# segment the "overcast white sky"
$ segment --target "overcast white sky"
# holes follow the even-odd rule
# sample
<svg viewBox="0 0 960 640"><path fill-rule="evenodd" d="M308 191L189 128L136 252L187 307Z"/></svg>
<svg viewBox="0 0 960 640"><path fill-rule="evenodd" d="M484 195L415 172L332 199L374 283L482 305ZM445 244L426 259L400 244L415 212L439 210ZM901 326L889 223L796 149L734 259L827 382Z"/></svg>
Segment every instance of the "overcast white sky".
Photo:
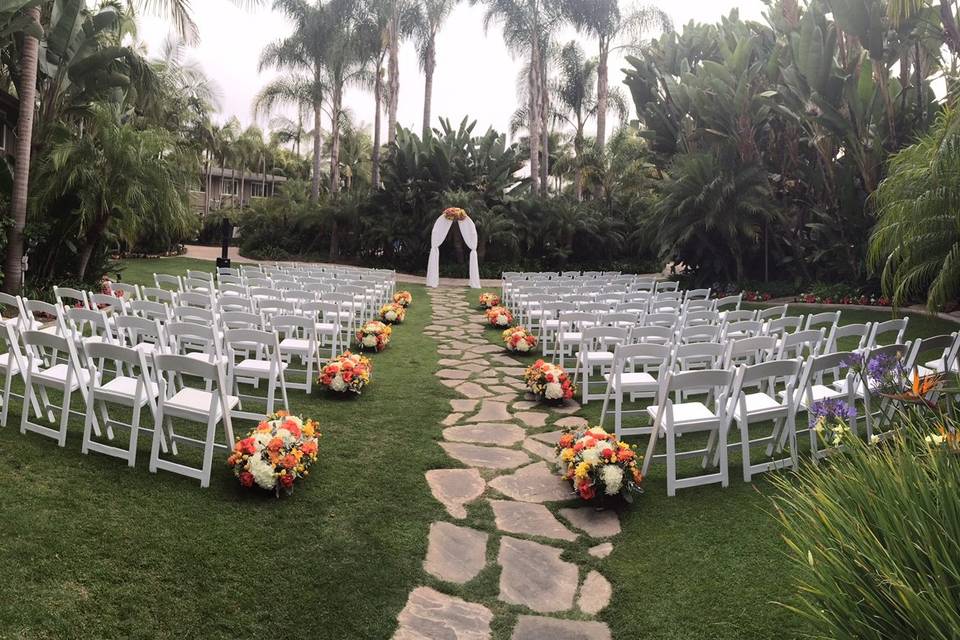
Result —
<svg viewBox="0 0 960 640"><path fill-rule="evenodd" d="M463 2L452 14L438 40L438 64L435 76L433 101L434 127L438 116L448 117L456 123L467 114L478 121L478 130L491 125L504 132L518 103L516 95L517 77L521 62L510 57L503 44L499 27L495 25L485 34L482 27L483 7ZM283 17L268 9L245 11L238 9L228 0L200 0L193 3L194 16L200 30L201 43L189 51L189 57L198 62L221 89L221 120L236 115L245 126L253 121L251 107L255 94L275 73L257 71L259 55L265 44L289 34L289 26ZM679 25L691 20L711 23L737 6L744 18L762 19L762 0L653 0ZM413 43L406 43L401 50L399 112L400 124L418 131L421 127L424 85ZM141 20L140 35L152 52L158 51L169 31L169 24L159 18L145 17ZM373 123L372 94L351 89L344 100L358 122ZM622 80L622 58L612 57L610 68L611 86L618 86ZM594 42L582 41L588 54L596 54ZM571 30L563 39L577 37Z"/></svg>

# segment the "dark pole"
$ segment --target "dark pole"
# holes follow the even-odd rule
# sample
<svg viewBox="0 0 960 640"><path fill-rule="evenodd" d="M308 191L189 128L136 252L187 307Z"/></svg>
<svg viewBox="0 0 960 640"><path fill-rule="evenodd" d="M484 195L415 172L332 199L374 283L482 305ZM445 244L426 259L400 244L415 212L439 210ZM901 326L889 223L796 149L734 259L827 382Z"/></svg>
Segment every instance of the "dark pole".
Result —
<svg viewBox="0 0 960 640"><path fill-rule="evenodd" d="M221 247L222 249L221 257L217 259L216 264L217 268L231 268L231 261L228 256L228 251L232 234L232 225L228 217L223 217L221 225L222 239Z"/></svg>

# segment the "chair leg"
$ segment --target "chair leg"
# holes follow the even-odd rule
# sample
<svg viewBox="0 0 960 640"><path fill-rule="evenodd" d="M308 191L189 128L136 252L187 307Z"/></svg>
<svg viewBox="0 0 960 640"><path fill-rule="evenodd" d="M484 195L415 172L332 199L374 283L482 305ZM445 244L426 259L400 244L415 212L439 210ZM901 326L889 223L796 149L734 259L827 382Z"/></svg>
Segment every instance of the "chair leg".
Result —
<svg viewBox="0 0 960 640"><path fill-rule="evenodd" d="M672 497L676 495L676 486L677 482L676 471L676 450L675 435L671 426L668 425L666 437L666 455L667 477L667 492L668 496Z"/></svg>
<svg viewBox="0 0 960 640"><path fill-rule="evenodd" d="M68 385L63 394L63 402L61 411L58 443L60 447L65 447L66 442L67 430L70 414L70 403L72 395L72 391Z"/></svg>
<svg viewBox="0 0 960 640"><path fill-rule="evenodd" d="M84 429L82 443L81 452L86 455L89 453L89 447L91 440L94 417L94 402L88 402L85 414Z"/></svg>

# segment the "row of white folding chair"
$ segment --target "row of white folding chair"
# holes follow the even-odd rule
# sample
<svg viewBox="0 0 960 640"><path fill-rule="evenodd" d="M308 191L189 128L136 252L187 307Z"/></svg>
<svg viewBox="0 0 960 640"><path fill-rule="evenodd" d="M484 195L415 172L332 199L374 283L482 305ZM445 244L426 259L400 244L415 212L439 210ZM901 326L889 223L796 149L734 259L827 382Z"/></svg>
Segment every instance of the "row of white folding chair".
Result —
<svg viewBox="0 0 960 640"><path fill-rule="evenodd" d="M276 387L280 388L284 408L288 407L280 345L274 333L243 329L227 331L228 358L226 370L214 354L193 352L186 354L151 353L149 367L144 351L105 342L84 342L83 347L87 364L82 366L73 341L53 334L27 330L21 335L25 353L10 362L22 359L21 371L25 386L21 419L21 432L31 431L56 439L60 446L65 446L69 416L80 413L71 409L72 395L78 391L86 404L82 450L85 454L92 450L126 460L131 467L135 465L138 437L142 430L152 431L154 438L151 450L150 470L164 469L199 479L202 487L208 486L214 447L231 448L233 441L231 415L257 420L264 414L242 411L242 397L265 400L267 414L274 412ZM171 451L176 455L178 443L198 444L204 448L202 467L197 468L160 458L160 452L167 453L167 440ZM203 439L190 438L173 432L173 417L207 424L207 432ZM255 383L266 379L268 387L266 397L239 395L239 382ZM101 425L105 430L107 438L113 440L115 427L128 428L130 436L126 449L102 441ZM192 327L168 327L174 338L203 336L205 327L196 325ZM132 411L132 421L126 424L110 416L108 405L120 405ZM45 411L50 423L59 412L59 427L55 429L30 420L30 406L39 420ZM205 390L187 386L181 381L184 375L199 377L205 384ZM154 426L153 430L141 425L143 409L150 411ZM62 393L62 402L58 407L49 400L48 389ZM47 354L58 351L67 353L67 362L59 363ZM223 444L216 443L216 428L222 422L225 431ZM116 363L116 375L105 379L107 361ZM5 395L4 418L11 397L8 391ZM247 355L238 361L234 349L240 350ZM6 387L13 373L8 368ZM8 324L4 329L10 334L12 327Z"/></svg>
<svg viewBox="0 0 960 640"><path fill-rule="evenodd" d="M609 397L615 386L613 377L627 368L639 366L647 370L651 365L665 364L670 370L682 370L728 368L741 364L753 364L775 359L779 360L819 354L824 344L824 329L793 333L782 337L763 335L720 341L684 341L681 336L663 327L644 327L629 329L621 327L598 326L583 329L575 366L573 384L581 380L581 402L586 405L591 400L604 400L603 417L606 413ZM635 344L650 345L666 348L670 360L664 362L625 360L616 353ZM591 377L595 370L599 373L604 393L591 393ZM638 392L632 391L631 398L638 398Z"/></svg>

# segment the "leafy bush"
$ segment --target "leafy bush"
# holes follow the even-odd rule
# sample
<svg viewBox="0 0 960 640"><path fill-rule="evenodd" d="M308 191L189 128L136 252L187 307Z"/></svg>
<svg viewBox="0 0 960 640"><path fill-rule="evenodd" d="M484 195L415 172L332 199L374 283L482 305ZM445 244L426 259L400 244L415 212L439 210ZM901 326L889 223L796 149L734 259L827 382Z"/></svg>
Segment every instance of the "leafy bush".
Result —
<svg viewBox="0 0 960 640"><path fill-rule="evenodd" d="M788 606L813 621L821 637L842 640L887 640L894 638L955 639L960 628L960 492L960 457L956 439L944 441L930 418L911 413L901 434L879 447L853 441L849 455L834 456L825 466L802 468L795 477L785 476L773 480L782 493L775 499L778 513L797 573L797 601ZM948 428L957 424L947 420Z"/></svg>

